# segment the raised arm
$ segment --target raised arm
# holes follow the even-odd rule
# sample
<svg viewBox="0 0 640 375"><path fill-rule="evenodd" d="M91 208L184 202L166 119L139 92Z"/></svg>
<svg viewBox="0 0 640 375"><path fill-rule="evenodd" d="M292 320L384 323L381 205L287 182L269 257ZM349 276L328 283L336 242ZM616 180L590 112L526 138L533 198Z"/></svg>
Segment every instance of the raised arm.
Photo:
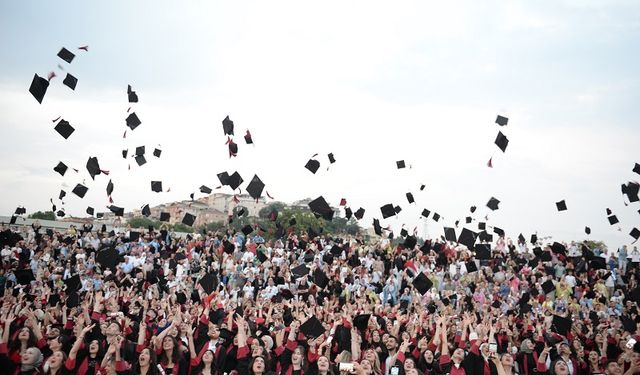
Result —
<svg viewBox="0 0 640 375"><path fill-rule="evenodd" d="M85 335L92 330L95 326L95 324L92 324L82 329L81 333L78 336L69 354L68 358L72 360L76 360L77 354L84 340Z"/></svg>

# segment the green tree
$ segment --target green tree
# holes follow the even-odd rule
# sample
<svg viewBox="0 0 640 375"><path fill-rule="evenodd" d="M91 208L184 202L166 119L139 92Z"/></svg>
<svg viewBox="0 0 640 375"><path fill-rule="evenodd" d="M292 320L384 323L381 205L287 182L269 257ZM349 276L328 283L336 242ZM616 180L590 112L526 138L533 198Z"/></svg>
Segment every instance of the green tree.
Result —
<svg viewBox="0 0 640 375"><path fill-rule="evenodd" d="M182 232L191 233L196 231L196 228L194 228L190 226L188 226L182 223L177 223L175 224L174 224L172 230L178 232Z"/></svg>
<svg viewBox="0 0 640 375"><path fill-rule="evenodd" d="M53 211L49 211L41 212L43 211L38 211L28 216L28 218L42 220L50 220L54 221L56 218L55 214Z"/></svg>
<svg viewBox="0 0 640 375"><path fill-rule="evenodd" d="M283 211L284 210L286 206L284 203L280 202L274 202L264 207L258 212L258 217L262 219L269 219L269 216L271 212L275 210L279 212Z"/></svg>
<svg viewBox="0 0 640 375"><path fill-rule="evenodd" d="M153 225L154 229L158 229L161 225L162 224L158 221L154 220L144 217L135 217L129 220L128 219L128 224L133 228L148 228L148 227Z"/></svg>

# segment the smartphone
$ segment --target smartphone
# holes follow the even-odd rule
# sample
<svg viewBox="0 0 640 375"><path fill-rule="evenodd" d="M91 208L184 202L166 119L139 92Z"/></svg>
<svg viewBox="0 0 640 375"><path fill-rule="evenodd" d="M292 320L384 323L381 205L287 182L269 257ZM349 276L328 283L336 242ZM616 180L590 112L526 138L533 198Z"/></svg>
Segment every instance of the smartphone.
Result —
<svg viewBox="0 0 640 375"><path fill-rule="evenodd" d="M397 366L393 366L390 371L390 374L393 375L398 375L399 373L399 367Z"/></svg>
<svg viewBox="0 0 640 375"><path fill-rule="evenodd" d="M497 344L495 343L490 343L489 346L489 351L492 353L497 353Z"/></svg>
<svg viewBox="0 0 640 375"><path fill-rule="evenodd" d="M350 372L353 371L354 366L353 363L340 363L339 366L339 371L346 371Z"/></svg>
<svg viewBox="0 0 640 375"><path fill-rule="evenodd" d="M626 346L629 349L633 349L633 348L637 341L633 338L631 338L627 341Z"/></svg>

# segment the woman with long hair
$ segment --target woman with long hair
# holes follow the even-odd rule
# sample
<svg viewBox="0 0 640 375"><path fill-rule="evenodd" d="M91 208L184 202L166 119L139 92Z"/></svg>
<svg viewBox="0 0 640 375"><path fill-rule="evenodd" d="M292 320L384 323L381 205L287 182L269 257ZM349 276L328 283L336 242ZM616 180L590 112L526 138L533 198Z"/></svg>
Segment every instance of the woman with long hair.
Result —
<svg viewBox="0 0 640 375"><path fill-rule="evenodd" d="M57 350L48 358L44 365L44 375L68 375L72 374L72 370L66 368L65 363L67 359L67 355L64 351Z"/></svg>
<svg viewBox="0 0 640 375"><path fill-rule="evenodd" d="M104 355L101 341L96 339L91 340L85 349L81 350L86 334L92 330L95 326L93 323L92 325L85 327L78 336L69 354L65 364L66 368L70 370L75 370L76 375L95 375L98 371Z"/></svg>

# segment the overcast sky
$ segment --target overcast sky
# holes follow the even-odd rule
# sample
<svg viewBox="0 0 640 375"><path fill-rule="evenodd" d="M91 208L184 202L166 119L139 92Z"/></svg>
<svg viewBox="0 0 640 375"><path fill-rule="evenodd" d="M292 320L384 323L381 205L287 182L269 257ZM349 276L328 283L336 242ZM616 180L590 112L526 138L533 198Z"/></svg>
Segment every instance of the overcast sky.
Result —
<svg viewBox="0 0 640 375"><path fill-rule="evenodd" d="M344 197L354 210L361 206L367 210L361 225L369 226L383 204L394 203L404 208L399 216L382 221L398 231L403 223L424 233L423 208L438 212L449 226L468 215L471 204L480 207L475 215L479 219L489 212L485 204L493 196L502 201L499 211L489 213L489 224L503 228L512 236L533 234L565 240L584 240L584 226L592 227L591 239L606 241L611 248L631 242L630 229L640 225L639 203L624 206L619 185L639 178L631 169L640 159L640 75L640 4L636 1L598 0L403 2L353 1L248 1L244 2L156 1L4 1L0 6L0 138L0 214L11 214L17 205L26 205L28 212L48 209L61 188L67 190L66 207L68 214L83 215L88 204L101 211L108 204L105 188L110 178L114 183L114 203L127 209L185 199L202 184L217 187L216 173L239 170L246 183L257 173L276 200L289 201L322 195L335 206ZM126 84L131 84L141 100L132 107L143 123L123 139L127 107ZM34 73L44 76L54 69L57 73L41 105L27 92ZM161 159L149 155L143 167L121 157L121 149L162 145ZM238 158L228 158L221 122L228 114L235 123ZM89 156L97 156L103 168L112 174L91 180L84 166ZM53 130L52 120L59 116L69 121L77 131L66 141ZM74 185L85 179L90 191L82 201L70 193ZM319 152L320 169L315 176L303 168L308 158ZM499 129L511 140L504 155L493 143ZM65 74L58 64L79 79L75 92L61 84ZM51 169L60 161L80 169L61 177ZM63 45L78 55L70 65L55 55ZM169 193L151 193L150 180L162 180ZM608 206L619 216L620 226L609 226L605 211ZM430 236L442 235L442 222L427 221ZM509 117L509 124L501 129L494 122L497 113ZM256 146L246 146L242 137L249 128ZM568 211L557 213L555 201L567 201ZM397 171L395 161L403 159L413 167ZM409 206L404 193L413 192L417 202ZM329 151L338 161L327 171ZM493 155L493 170L485 166ZM76 48L88 44L88 53Z"/></svg>

